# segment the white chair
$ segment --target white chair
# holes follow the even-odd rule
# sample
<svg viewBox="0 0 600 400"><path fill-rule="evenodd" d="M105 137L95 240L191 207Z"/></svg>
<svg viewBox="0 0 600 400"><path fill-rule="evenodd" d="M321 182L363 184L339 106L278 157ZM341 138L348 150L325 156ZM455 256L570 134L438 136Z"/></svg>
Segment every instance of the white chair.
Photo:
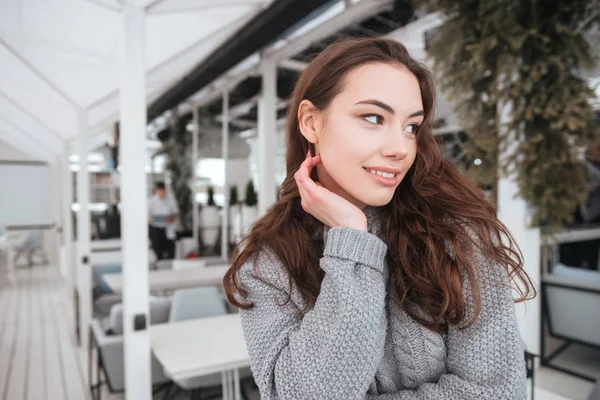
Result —
<svg viewBox="0 0 600 400"><path fill-rule="evenodd" d="M15 246L15 254L12 262L16 265L18 259L22 256L26 256L27 260L27 265L31 267L35 265L34 258L37 255L42 258L42 265L47 265L49 261L47 256L43 248L43 232L40 230L27 231L25 242L19 246Z"/></svg>
<svg viewBox="0 0 600 400"><path fill-rule="evenodd" d="M103 384L106 383L110 393L122 393L125 387L124 366L123 330L123 304L114 304L110 311L108 330L106 332L99 319L93 319L90 325L90 345L88 351L88 379L91 396L93 400L100 400ZM150 297L149 310L150 324L164 323L168 321L171 304L171 300L167 298L158 298ZM153 354L151 358L152 383L155 387L155 391L166 388L169 380L165 375L162 367ZM93 380L93 351L96 347L96 376ZM101 375L105 376L105 381L101 381Z"/></svg>
<svg viewBox="0 0 600 400"><path fill-rule="evenodd" d="M202 288L179 289L174 292L169 320L171 322L184 321L194 319L203 318L227 314L224 298L221 295L216 287L200 287ZM203 390L214 387L220 387L221 383L221 374L217 373L196 378L180 380L176 381L177 385L186 390L192 390L192 399L201 399ZM249 369L240 370L240 379L252 376ZM247 400L248 397L242 384L242 396Z"/></svg>
<svg viewBox="0 0 600 400"><path fill-rule="evenodd" d="M565 266L557 263L550 274L545 275L542 279L542 324L541 363L545 366L594 382L595 378L555 365L552 360L574 343L600 349L600 272ZM550 336L565 341L563 345L550 354L546 354L544 329L547 327Z"/></svg>

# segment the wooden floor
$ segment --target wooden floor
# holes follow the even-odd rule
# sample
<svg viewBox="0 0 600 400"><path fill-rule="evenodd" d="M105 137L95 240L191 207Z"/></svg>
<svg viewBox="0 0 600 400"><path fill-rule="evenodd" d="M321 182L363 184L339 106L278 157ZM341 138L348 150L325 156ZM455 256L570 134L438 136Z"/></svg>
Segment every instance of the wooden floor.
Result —
<svg viewBox="0 0 600 400"><path fill-rule="evenodd" d="M90 400L83 366L84 352L76 347L74 334L72 302L56 269L51 267L35 267L31 269L16 270L15 285L9 285L5 276L0 274L0 400ZM536 372L536 400L585 400L593 387L591 383L552 370L542 369ZM124 394L109 394L105 391L101 397L106 400L117 400L126 398ZM261 397L257 392L251 391L249 400L257 400ZM188 393L182 393L176 398L181 399L190 398ZM160 399L161 393L154 397Z"/></svg>
<svg viewBox="0 0 600 400"><path fill-rule="evenodd" d="M0 400L91 400L87 386L87 367L84 367L85 352L77 347L74 334L74 321L72 299L68 296L63 283L56 268L39 266L28 269L18 269L15 273L15 283L10 285L5 274L0 274ZM104 385L102 400L118 400L125 399L125 394L110 394ZM260 399L258 392L248 388L250 400ZM189 399L189 393L182 392L175 398L178 400ZM163 394L159 392L154 399L160 399Z"/></svg>
<svg viewBox="0 0 600 400"><path fill-rule="evenodd" d="M84 371L75 342L73 326L73 314L59 275L53 267L34 267L30 269L16 270L15 284L11 286L4 278L0 285L0 399L5 400L35 400L50 399L81 400L89 398L84 379Z"/></svg>

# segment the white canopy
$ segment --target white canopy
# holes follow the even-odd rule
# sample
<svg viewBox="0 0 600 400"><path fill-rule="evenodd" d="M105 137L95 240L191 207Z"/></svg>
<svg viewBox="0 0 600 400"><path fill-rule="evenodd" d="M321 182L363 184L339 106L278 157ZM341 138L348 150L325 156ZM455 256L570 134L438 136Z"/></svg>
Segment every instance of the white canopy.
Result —
<svg viewBox="0 0 600 400"><path fill-rule="evenodd" d="M70 143L77 133L77 114L82 109L88 111L90 131L90 149L103 144L118 118L119 110L118 64L120 51L122 23L119 0L3 0L0 5L0 138L31 155L52 161L64 150L65 139ZM147 98L150 102L220 45L274 0L138 0L145 5L148 15L146 24Z"/></svg>

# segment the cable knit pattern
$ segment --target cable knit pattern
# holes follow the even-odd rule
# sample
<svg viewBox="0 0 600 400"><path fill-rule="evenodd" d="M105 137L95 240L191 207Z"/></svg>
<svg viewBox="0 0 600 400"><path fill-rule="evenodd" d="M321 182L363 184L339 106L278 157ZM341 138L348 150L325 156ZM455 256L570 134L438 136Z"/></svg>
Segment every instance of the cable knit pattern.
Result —
<svg viewBox="0 0 600 400"><path fill-rule="evenodd" d="M324 255L319 264L325 273L320 294L313 309L306 311L306 302L295 286L287 303L289 278L284 266L267 248L248 262L240 270L240 280L255 308L241 311L242 323L251 361L251 367L263 400L337 399L342 400L413 400L526 399L526 385L524 356L506 273L503 267L489 263L481 254L475 260L482 292L482 312L474 325L464 331L450 325L446 334L441 335L426 329L409 316L400 306L385 265L386 246L379 231L379 223L373 210L367 210L369 233L340 227L326 229ZM463 291L470 316L474 308L469 282L464 280Z"/></svg>

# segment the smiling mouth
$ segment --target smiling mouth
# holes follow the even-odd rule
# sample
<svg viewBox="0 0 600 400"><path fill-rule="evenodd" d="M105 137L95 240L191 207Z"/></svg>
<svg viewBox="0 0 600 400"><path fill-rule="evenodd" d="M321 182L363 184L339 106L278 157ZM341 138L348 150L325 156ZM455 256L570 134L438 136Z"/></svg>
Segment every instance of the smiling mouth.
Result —
<svg viewBox="0 0 600 400"><path fill-rule="evenodd" d="M367 172L371 173L371 174L380 176L384 178L392 179L396 177L397 175L393 173L391 173L380 171L373 170L368 168L364 168Z"/></svg>

